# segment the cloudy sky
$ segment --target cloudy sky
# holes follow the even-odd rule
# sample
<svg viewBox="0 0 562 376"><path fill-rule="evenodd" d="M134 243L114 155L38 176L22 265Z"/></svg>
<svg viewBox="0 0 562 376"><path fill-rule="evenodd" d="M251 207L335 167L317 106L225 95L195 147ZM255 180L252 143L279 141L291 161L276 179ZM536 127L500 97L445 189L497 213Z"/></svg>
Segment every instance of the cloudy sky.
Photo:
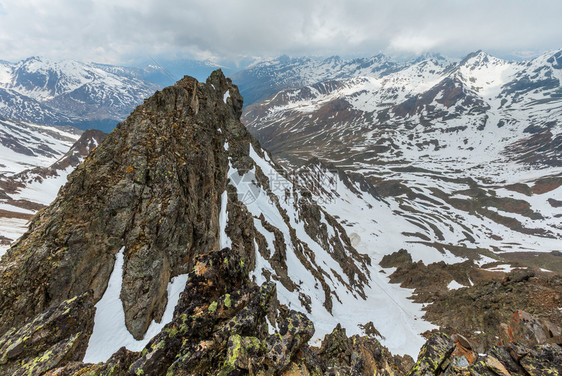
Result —
<svg viewBox="0 0 562 376"><path fill-rule="evenodd" d="M436 52L459 57L479 48L500 56L526 56L562 47L562 0L556 0L338 0L101 0L0 0L0 59L14 61L33 55L40 55L57 59L70 58L79 60L126 64L145 60L149 57L212 59L219 61L234 61L253 56L268 57L282 55L314 55L369 56L382 52L400 56L430 52Z"/></svg>

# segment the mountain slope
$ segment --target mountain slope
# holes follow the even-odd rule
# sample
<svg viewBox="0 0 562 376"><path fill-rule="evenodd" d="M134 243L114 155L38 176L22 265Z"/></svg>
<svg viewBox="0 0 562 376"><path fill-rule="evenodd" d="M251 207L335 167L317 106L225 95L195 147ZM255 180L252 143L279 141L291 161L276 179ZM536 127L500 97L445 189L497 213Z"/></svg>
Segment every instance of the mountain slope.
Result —
<svg viewBox="0 0 562 376"><path fill-rule="evenodd" d="M106 134L97 130L90 130L83 132L71 127L61 127L45 126L3 119L0 123L1 145L3 152L0 161L5 170L0 175L0 256L4 254L10 243L20 236L26 231L28 220L39 210L50 204L56 197L58 190L66 181L67 176L103 139Z"/></svg>
<svg viewBox="0 0 562 376"><path fill-rule="evenodd" d="M402 68L404 64L394 62L381 54L370 58L344 59L336 56L324 59L304 57L300 58L291 58L284 56L270 60L260 61L239 72L233 74L233 79L238 82L242 93L248 105L268 97L282 90L297 88L323 81L348 79L360 76L377 76L381 77Z"/></svg>
<svg viewBox="0 0 562 376"><path fill-rule="evenodd" d="M419 255L430 253L437 257L445 250L453 250L460 255L483 253L493 257L512 257L516 251L530 263L529 254L536 255L537 264L544 266L550 252L560 251L560 208L557 204L561 184L560 155L562 142L561 101L558 94L561 89L560 52L549 53L527 62L509 63L477 51L456 65L433 58L421 60L403 70L381 77L364 77L347 80L322 82L296 89L282 91L266 100L246 108L243 119L252 133L280 159L291 165L306 165L309 158L318 157L346 170L361 173L375 186L390 210L371 209L366 215L383 223L398 216L409 222L387 247L389 253L405 248ZM365 208L369 207L369 199L357 204ZM382 231L378 239L387 238Z"/></svg>
<svg viewBox="0 0 562 376"><path fill-rule="evenodd" d="M86 64L73 61L52 61L36 56L13 64L4 62L0 63L0 115L20 120L36 122L51 125L69 124L85 129L93 124L103 128L122 120L146 97L152 94L159 86L140 79L126 69L95 64Z"/></svg>
<svg viewBox="0 0 562 376"><path fill-rule="evenodd" d="M25 169L36 167L47 167L65 154L68 150L78 139L83 131L70 127L53 127L18 121L4 118L0 118L0 145L2 157L1 161L0 172L5 175L9 175L21 172Z"/></svg>

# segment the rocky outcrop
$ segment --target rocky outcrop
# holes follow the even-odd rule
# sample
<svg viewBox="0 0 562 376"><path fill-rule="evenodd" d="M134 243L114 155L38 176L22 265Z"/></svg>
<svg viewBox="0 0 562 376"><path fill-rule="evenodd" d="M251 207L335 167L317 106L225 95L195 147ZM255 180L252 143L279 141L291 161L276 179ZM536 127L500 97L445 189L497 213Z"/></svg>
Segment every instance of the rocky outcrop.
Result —
<svg viewBox="0 0 562 376"><path fill-rule="evenodd" d="M63 302L59 305L48 310L44 313L37 316L18 329L13 328L0 337L0 375L26 375L30 376L41 375L46 371L68 362L81 360L86 350L87 339L92 334L94 309L91 294L87 293Z"/></svg>
<svg viewBox="0 0 562 376"><path fill-rule="evenodd" d="M425 308L426 312L425 318L438 325L448 334L459 333L469 339L479 353L485 352L498 343L504 345L511 341L519 341L528 347L539 343L531 338L543 338L555 337L557 332L554 328L548 329L552 323L562 323L562 314L559 309L562 297L560 275L541 275L525 270L515 270L504 277L480 282L471 287L453 290L441 295ZM517 310L528 312L535 316L534 320L529 321L524 314L513 314Z"/></svg>
<svg viewBox="0 0 562 376"><path fill-rule="evenodd" d="M437 333L430 337L421 350L417 362L407 376L427 375L484 375L494 376L499 375L503 376L518 375L557 375L562 374L562 347L550 344L545 344L528 347L516 342L511 342L503 346L494 346L487 354L477 355L471 351L469 342L462 338L459 342L459 337L450 337L442 333Z"/></svg>
<svg viewBox="0 0 562 376"><path fill-rule="evenodd" d="M276 298L275 284L269 282L258 287L248 277L248 270L237 251L226 248L220 251L212 251L195 257L193 270L189 275L188 282L174 313L174 318L139 354L121 349L106 362L94 365L72 362L63 367L52 369L46 374L51 376L104 375L306 375L403 375L405 369L414 362L409 358L394 357L373 338L354 336L349 339L339 325L324 341L321 348L309 347L308 342L314 332L314 325L304 314L287 309L277 320L278 331L272 332L266 320L267 314L275 308L272 303Z"/></svg>
<svg viewBox="0 0 562 376"><path fill-rule="evenodd" d="M526 312L518 310L507 323L500 324L500 343L518 342L527 345L536 345L548 343L555 343L562 344L562 328L546 319L539 319Z"/></svg>
<svg viewBox="0 0 562 376"><path fill-rule="evenodd" d="M214 248L218 234L218 202L226 184L227 156L223 148L226 133L234 139L247 139L248 135L243 126L235 120L241 115L242 99L235 87L221 74L215 73L206 85L188 77L156 94L135 110L71 175L54 203L34 218L28 231L8 252L0 268L0 306L3 312L0 321L0 333L64 301L91 289L96 301L101 298L113 267L114 255L124 246L126 250L122 296L128 329L137 337L141 339L152 319L160 320L166 303L166 289L171 277L187 272L196 251ZM228 104L223 101L223 94L229 90Z"/></svg>
<svg viewBox="0 0 562 376"><path fill-rule="evenodd" d="M539 344L528 346L515 342L492 347L487 354L478 354L467 339L459 335L433 334L422 348L416 363L409 357L394 356L373 337L348 336L340 326L324 338L320 347L311 347L308 342L314 332L313 323L302 313L288 310L278 317L276 324L279 329L273 332L267 320L270 311L274 309L275 284L269 283L258 286L250 281L246 265L237 251L227 248L197 255L185 289L175 310L173 320L138 353L121 348L106 363L88 364L69 360L75 359L64 341L36 358L32 357L52 345L33 340L32 353L21 351L26 348L19 344L7 346L0 341L3 356L8 353L14 361L30 355L33 360L11 369L15 375L23 374L56 376L101 375L281 375L287 376L306 375L347 375L351 376L384 375L556 375L562 373L562 348L556 344ZM76 306L88 301L86 296L67 303L52 313L51 317L63 317L54 312L73 315L83 314ZM41 338L41 325L33 325L26 332Z"/></svg>

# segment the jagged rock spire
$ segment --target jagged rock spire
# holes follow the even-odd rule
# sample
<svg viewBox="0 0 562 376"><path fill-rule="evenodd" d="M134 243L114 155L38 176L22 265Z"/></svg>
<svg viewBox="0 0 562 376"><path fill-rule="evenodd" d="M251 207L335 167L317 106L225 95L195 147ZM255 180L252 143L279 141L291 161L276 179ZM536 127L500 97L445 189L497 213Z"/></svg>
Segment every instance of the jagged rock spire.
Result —
<svg viewBox="0 0 562 376"><path fill-rule="evenodd" d="M160 319L166 305L166 287L173 276L187 272L195 253L211 249L218 244L218 203L225 188L228 163L223 144L227 138L249 138L248 133L239 121L243 101L236 86L219 71L214 72L204 84L191 77L185 77L172 86L159 91L141 105L105 139L103 143L73 172L54 203L34 218L28 231L7 253L0 268L0 308L3 312L0 319L0 333L67 299L92 289L95 300L101 299L113 267L115 254L124 246L125 261L121 294L128 328L136 338L142 338L151 321Z"/></svg>

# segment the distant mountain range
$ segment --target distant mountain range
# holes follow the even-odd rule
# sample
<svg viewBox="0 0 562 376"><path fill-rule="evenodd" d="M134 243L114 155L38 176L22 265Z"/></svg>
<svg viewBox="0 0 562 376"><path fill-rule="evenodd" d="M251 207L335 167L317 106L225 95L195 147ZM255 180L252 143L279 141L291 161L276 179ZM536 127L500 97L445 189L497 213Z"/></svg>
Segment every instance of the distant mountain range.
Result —
<svg viewBox="0 0 562 376"><path fill-rule="evenodd" d="M401 71L406 76L401 79L412 80L407 75L424 65L429 64L421 74L435 74L437 80L445 67L459 62L436 55L425 55L411 61L396 61L387 56L380 54L369 58L344 59L339 57L321 58L306 57L294 58L283 56L275 59L259 60L247 66L251 61L244 61L238 73L235 68L219 65L210 61L178 60L148 60L142 65L130 67L72 61L55 61L39 57L32 57L16 63L0 61L0 116L19 120L51 125L71 125L81 129L96 128L109 131L147 97L160 88L172 84L186 74L201 79L207 77L212 70L220 68L236 82L244 97L247 106L287 89L295 89L328 81L342 81L358 78L380 79L384 77L402 77ZM517 91L525 84L526 77L521 78L510 90ZM416 78L427 86L429 76ZM384 85L393 91L400 83ZM505 63L511 66L522 66L527 63ZM437 62L438 67L432 70L430 61ZM402 94L406 95L413 94L405 87ZM380 99L388 99L388 94L381 93ZM548 76L542 83L548 87ZM398 97L391 102L399 103Z"/></svg>
<svg viewBox="0 0 562 376"><path fill-rule="evenodd" d="M389 250L406 249L417 255L432 254L444 260L450 253L465 256L491 250L495 257L525 259L547 268L561 267L558 256L560 249L562 205L562 51L549 52L529 61L509 62L478 51L457 62L434 54L406 63L394 63L383 57L360 64L363 60L276 59L256 65L244 74L254 76L259 84L250 89L258 99L270 89L277 92L246 107L243 120L249 129L278 160L293 168L304 165L314 170L325 170L315 157L349 173L359 173L387 203L380 205L327 193L328 198L318 198L350 211L338 214L339 219L349 224L349 231L361 234L375 221L382 234L373 236ZM403 225L397 225L397 218L405 219ZM358 218L356 208L364 210ZM402 231L390 236L397 227Z"/></svg>
<svg viewBox="0 0 562 376"><path fill-rule="evenodd" d="M280 152L297 148L301 151L309 146L313 148L316 142L332 144L331 154L343 136L355 138L354 146L359 148L358 140L375 139L380 150L382 140L377 138L381 129L393 130L408 129L407 135L416 134L416 143L435 144L436 133L452 134L449 146L453 143L461 149L472 150L497 145L497 140L487 139L483 142L469 135L474 131L492 132L508 142L522 135L546 132L543 136L550 139L554 148L541 154L543 163L560 164L554 153L558 151L555 131L562 113L562 51L542 55L533 60L515 63L502 60L479 51L458 62L438 56L427 56L405 64L393 63L382 57L376 59L347 61L336 59L317 61L305 59L301 61L280 59L254 66L244 74L264 78L258 81L262 88L253 90L253 96L259 98L265 87L279 89L275 94L246 108L245 121L271 150ZM404 150L417 150L410 140L406 140ZM465 137L460 137L456 130L468 132ZM503 145L495 150L503 150ZM399 141L393 136L394 143Z"/></svg>
<svg viewBox="0 0 562 376"><path fill-rule="evenodd" d="M74 61L53 61L36 56L16 63L0 62L0 116L20 120L51 125L71 125L83 129L91 128L112 129L115 124L125 118L142 100L155 92L161 86L136 77L141 73L134 70L97 64L87 64Z"/></svg>

